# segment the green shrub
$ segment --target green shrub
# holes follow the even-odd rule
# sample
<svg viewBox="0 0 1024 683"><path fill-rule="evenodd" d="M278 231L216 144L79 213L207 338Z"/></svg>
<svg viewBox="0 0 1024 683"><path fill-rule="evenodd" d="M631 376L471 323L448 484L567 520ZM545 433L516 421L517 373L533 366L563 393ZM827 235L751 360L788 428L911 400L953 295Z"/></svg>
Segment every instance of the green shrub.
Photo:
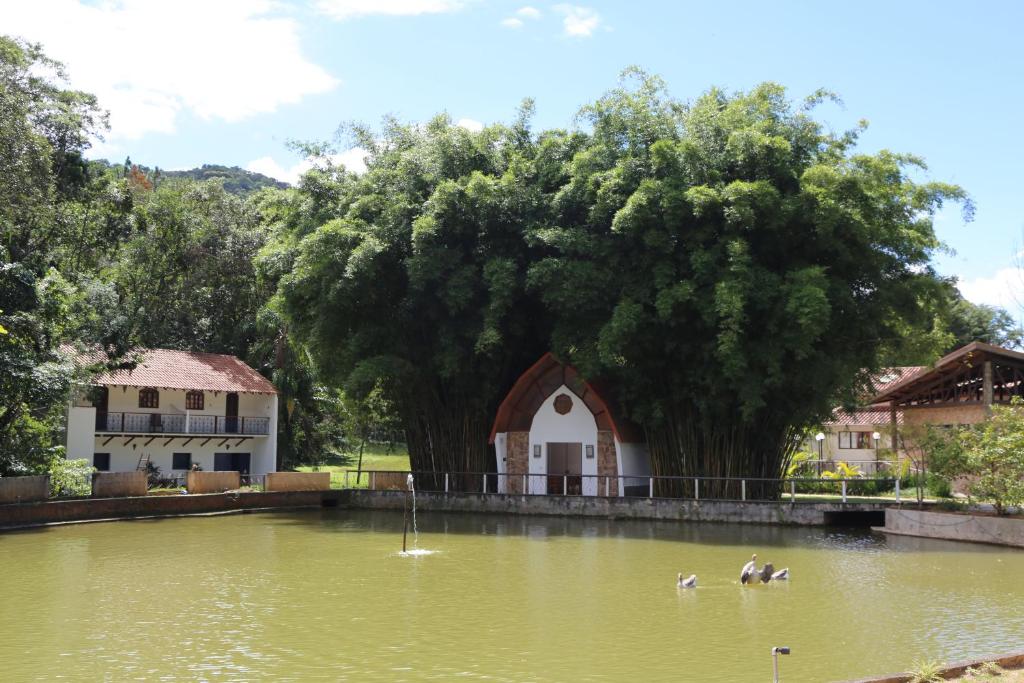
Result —
<svg viewBox="0 0 1024 683"><path fill-rule="evenodd" d="M96 471L86 459L68 460L62 457L54 457L49 464L50 488L52 497L89 497L92 492L92 473Z"/></svg>
<svg viewBox="0 0 1024 683"><path fill-rule="evenodd" d="M991 500L998 515L1006 514L1008 507L1020 507L1024 502L1024 401L1015 396L1010 406L993 406L991 416L973 429L962 431L961 438L964 449L964 467L967 474L974 475L969 489L974 497Z"/></svg>

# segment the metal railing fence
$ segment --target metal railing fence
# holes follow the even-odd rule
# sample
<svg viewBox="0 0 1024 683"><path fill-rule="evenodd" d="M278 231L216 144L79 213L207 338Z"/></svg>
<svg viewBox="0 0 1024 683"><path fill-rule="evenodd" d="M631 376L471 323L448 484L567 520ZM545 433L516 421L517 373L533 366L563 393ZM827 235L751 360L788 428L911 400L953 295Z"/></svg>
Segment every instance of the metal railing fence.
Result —
<svg viewBox="0 0 1024 683"><path fill-rule="evenodd" d="M900 478L862 477L853 478L801 477L782 479L750 477L669 476L641 476L478 472L413 472L416 490L422 492L533 495L594 496L600 497L761 502L796 501L797 494L837 495L844 503L851 497L872 497L892 492L897 502L901 502ZM343 488L367 488L373 490L406 490L408 471L364 470L360 471L344 470Z"/></svg>

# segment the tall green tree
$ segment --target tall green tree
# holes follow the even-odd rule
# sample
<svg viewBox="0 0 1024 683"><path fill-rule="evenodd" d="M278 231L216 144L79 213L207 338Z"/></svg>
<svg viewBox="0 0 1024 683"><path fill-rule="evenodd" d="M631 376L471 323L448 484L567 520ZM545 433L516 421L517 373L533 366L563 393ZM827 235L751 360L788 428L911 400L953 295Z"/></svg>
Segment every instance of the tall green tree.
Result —
<svg viewBox="0 0 1024 683"><path fill-rule="evenodd" d="M655 474L778 477L793 451L801 428L826 416L837 400L852 400L884 358L932 328L946 288L929 261L939 244L932 227L931 215L946 201L967 199L960 187L936 182L916 183L910 176L924 165L917 157L885 151L870 155L855 152L858 130L835 136L810 115L823 92L794 107L780 86L768 84L734 95L713 89L689 105L670 98L659 80L631 71L625 83L582 111L592 130L588 143L570 162L570 179L555 197L554 225L530 233L553 252L530 268L530 283L555 316L554 347L588 373L613 379L629 412L645 426Z"/></svg>
<svg viewBox="0 0 1024 683"><path fill-rule="evenodd" d="M371 151L366 174L356 177L340 171L309 176L301 190L313 202L329 204L321 222L295 246L293 269L280 280L280 306L294 335L309 348L325 381L340 385L357 400L379 385L403 418L413 469L428 471L478 472L494 468L487 432L501 396L518 374L547 348L545 318L537 300L526 291L526 270L533 258L524 231L547 223L549 203L543 192L544 181L556 175L569 143L563 138L539 147L528 130L529 104L513 126L494 126L477 133L460 128L443 115L420 127L388 122L381 136L365 136L361 143Z"/></svg>
<svg viewBox="0 0 1024 683"><path fill-rule="evenodd" d="M1024 329L1006 310L1000 307L973 303L956 295L946 313L946 324L954 340L943 350L947 353L971 342L978 341L1009 348L1020 348L1024 340Z"/></svg>
<svg viewBox="0 0 1024 683"><path fill-rule="evenodd" d="M0 326L8 332L0 336L0 474L43 468L56 441L56 427L74 372L56 349L76 332L74 314L84 299L74 284L53 266L60 264L59 252L68 239L64 217L67 208L75 203L87 182L86 163L81 159L90 135L101 132L106 118L92 96L65 87L62 66L46 57L39 46L0 36L0 312Z"/></svg>

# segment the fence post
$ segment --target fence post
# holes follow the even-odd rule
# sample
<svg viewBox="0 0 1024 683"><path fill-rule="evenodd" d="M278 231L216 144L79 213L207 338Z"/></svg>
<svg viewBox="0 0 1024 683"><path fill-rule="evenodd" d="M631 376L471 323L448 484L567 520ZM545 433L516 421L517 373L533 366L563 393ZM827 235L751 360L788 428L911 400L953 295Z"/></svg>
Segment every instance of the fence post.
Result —
<svg viewBox="0 0 1024 683"><path fill-rule="evenodd" d="M847 480L843 478L842 483L842 502L845 503L847 502Z"/></svg>
<svg viewBox="0 0 1024 683"><path fill-rule="evenodd" d="M795 481L791 480L790 483L790 487L791 503L795 503Z"/></svg>
<svg viewBox="0 0 1024 683"><path fill-rule="evenodd" d="M700 480L697 478L694 479L695 489L695 500L699 502L700 498L699 490L699 486Z"/></svg>
<svg viewBox="0 0 1024 683"><path fill-rule="evenodd" d="M745 479L741 479L741 499L742 501L746 501L746 484Z"/></svg>
<svg viewBox="0 0 1024 683"><path fill-rule="evenodd" d="M344 488L349 488L349 471L347 470L345 471L344 482Z"/></svg>
<svg viewBox="0 0 1024 683"><path fill-rule="evenodd" d="M522 484L523 482L522 490L522 494L527 496L528 492L528 482L527 475L523 473L522 477L523 475Z"/></svg>
<svg viewBox="0 0 1024 683"><path fill-rule="evenodd" d="M653 498L654 496L654 479L653 477L649 477L649 498Z"/></svg>
<svg viewBox="0 0 1024 683"><path fill-rule="evenodd" d="M900 503L900 479L897 477L895 480L895 498L897 503Z"/></svg>
<svg viewBox="0 0 1024 683"><path fill-rule="evenodd" d="M370 489L372 490L376 490L375 483L375 471L371 471L370 476Z"/></svg>
<svg viewBox="0 0 1024 683"><path fill-rule="evenodd" d="M444 490L446 494L449 493L449 473L446 472L444 476Z"/></svg>
<svg viewBox="0 0 1024 683"><path fill-rule="evenodd" d="M563 474L563 495L567 495L567 475Z"/></svg>
<svg viewBox="0 0 1024 683"><path fill-rule="evenodd" d="M482 477L482 493L486 494L487 492L487 474L483 472Z"/></svg>

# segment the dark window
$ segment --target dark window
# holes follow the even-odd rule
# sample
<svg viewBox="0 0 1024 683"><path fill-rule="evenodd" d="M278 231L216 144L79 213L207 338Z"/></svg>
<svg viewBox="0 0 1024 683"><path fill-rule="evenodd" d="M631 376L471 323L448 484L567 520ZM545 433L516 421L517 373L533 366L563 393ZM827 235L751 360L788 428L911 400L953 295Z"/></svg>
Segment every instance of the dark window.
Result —
<svg viewBox="0 0 1024 683"><path fill-rule="evenodd" d="M839 432L839 449L868 449L872 448L871 432Z"/></svg>
<svg viewBox="0 0 1024 683"><path fill-rule="evenodd" d="M243 474L248 474L250 469L251 457L251 453L215 453L214 467L215 471L237 471Z"/></svg>
<svg viewBox="0 0 1024 683"><path fill-rule="evenodd" d="M204 393L200 391L189 391L186 395L186 409L191 410L204 410Z"/></svg>
<svg viewBox="0 0 1024 683"><path fill-rule="evenodd" d="M172 460L172 470L191 470L191 453L173 453Z"/></svg>
<svg viewBox="0 0 1024 683"><path fill-rule="evenodd" d="M93 462L93 466L99 471L110 471L110 453L94 453Z"/></svg>
<svg viewBox="0 0 1024 683"><path fill-rule="evenodd" d="M144 388L139 391L139 399L138 404L140 408L159 408L159 393L156 389L150 388Z"/></svg>

